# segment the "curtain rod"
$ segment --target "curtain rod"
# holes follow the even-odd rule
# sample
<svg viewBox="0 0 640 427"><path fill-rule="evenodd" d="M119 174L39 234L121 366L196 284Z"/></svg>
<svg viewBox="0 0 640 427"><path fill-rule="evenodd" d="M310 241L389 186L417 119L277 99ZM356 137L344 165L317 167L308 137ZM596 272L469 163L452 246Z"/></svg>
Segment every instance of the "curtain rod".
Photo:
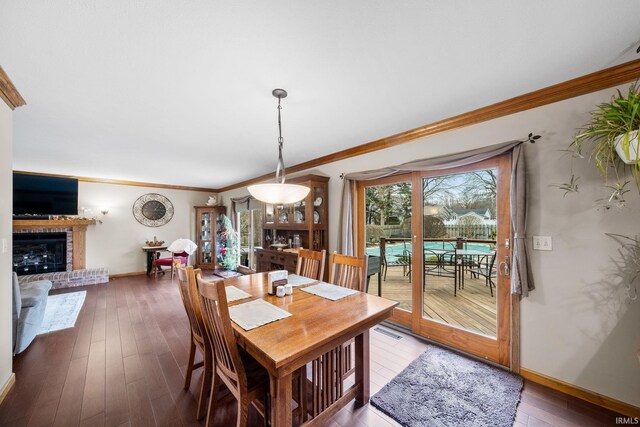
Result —
<svg viewBox="0 0 640 427"><path fill-rule="evenodd" d="M523 143L524 143L528 142L534 144L535 144L537 140L541 138L541 135L537 134L534 135L533 132L530 132L525 139L519 141ZM339 179L343 180L345 175L345 173L344 172L339 175ZM638 49L640 50L640 46Z"/></svg>

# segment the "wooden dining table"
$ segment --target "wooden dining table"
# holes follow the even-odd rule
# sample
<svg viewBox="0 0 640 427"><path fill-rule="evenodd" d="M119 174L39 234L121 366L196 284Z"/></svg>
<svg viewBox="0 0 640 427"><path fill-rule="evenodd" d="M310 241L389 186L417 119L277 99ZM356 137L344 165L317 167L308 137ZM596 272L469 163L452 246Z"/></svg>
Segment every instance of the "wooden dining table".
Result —
<svg viewBox="0 0 640 427"><path fill-rule="evenodd" d="M323 425L329 418L353 399L362 404L368 403L370 396L370 386L369 329L391 316L397 302L360 292L334 301L302 291L302 287L311 286L317 282L294 288L292 296L278 297L267 293L267 273L258 273L225 280L225 286L234 286L250 294L252 299L247 298L229 303L230 306L261 298L291 313L289 317L246 331L236 324L232 323L239 345L259 362L269 372L271 401L271 425L275 427L292 426L292 375L304 365L355 337L355 384L344 392L342 396L316 417L308 421L304 425Z"/></svg>

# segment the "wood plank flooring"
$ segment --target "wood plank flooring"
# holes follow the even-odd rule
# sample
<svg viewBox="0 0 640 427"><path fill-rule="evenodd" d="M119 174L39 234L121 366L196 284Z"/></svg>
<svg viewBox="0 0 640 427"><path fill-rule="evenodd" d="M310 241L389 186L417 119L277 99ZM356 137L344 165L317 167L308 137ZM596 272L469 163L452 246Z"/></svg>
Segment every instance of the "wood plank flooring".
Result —
<svg viewBox="0 0 640 427"><path fill-rule="evenodd" d="M461 327L476 332L495 337L497 325L496 314L497 316L496 297L492 296L484 278L473 278L467 273L465 279L465 288L457 291L457 296L453 295L453 277L426 275L423 303L424 316L441 322ZM404 275L402 267L389 267L386 279L382 281L382 296L400 302L399 307L406 310L411 310L411 284L408 277ZM377 277L372 277L368 292L377 295Z"/></svg>
<svg viewBox="0 0 640 427"><path fill-rule="evenodd" d="M74 328L38 336L26 351L14 358L16 383L0 407L0 426L195 426L204 425L195 419L197 393L200 385L200 369L196 372L189 391L183 390L189 340L188 323L176 285L167 275L156 280L142 276L112 280L111 283L61 291L70 292L87 289L87 297ZM614 414L565 395L531 383L526 383L514 426L585 426L614 424ZM411 336L400 333L402 339L396 340L373 329L371 333L371 390L373 395L426 349L427 344ZM358 407L351 403L336 414L327 424L333 427L389 427L399 425L369 405ZM235 408L223 406L216 417L215 424L221 426L234 425ZM255 412L250 412L250 425L261 425L261 420Z"/></svg>

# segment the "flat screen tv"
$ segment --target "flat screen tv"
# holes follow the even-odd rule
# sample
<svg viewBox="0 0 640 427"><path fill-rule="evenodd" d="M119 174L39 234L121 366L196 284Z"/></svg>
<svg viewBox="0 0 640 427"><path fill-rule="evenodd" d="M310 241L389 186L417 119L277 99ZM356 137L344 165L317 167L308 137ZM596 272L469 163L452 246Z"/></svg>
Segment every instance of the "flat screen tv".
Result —
<svg viewBox="0 0 640 427"><path fill-rule="evenodd" d="M60 215L78 215L78 179L14 173L13 176L13 212L15 216L33 215L37 216Z"/></svg>

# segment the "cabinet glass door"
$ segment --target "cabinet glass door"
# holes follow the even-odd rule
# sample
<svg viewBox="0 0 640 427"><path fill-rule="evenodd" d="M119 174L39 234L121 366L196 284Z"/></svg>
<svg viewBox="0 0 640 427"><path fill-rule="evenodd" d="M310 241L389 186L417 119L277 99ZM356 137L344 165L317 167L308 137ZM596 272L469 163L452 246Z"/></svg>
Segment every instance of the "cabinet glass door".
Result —
<svg viewBox="0 0 640 427"><path fill-rule="evenodd" d="M291 217L293 216L292 213L291 205L280 205L276 207L276 223L279 225L288 225L292 222Z"/></svg>
<svg viewBox="0 0 640 427"><path fill-rule="evenodd" d="M323 187L317 186L313 188L313 224L326 224L326 196Z"/></svg>
<svg viewBox="0 0 640 427"><path fill-rule="evenodd" d="M297 225L305 224L307 220L306 215L306 204L305 200L299 201L301 202L296 202L293 206L293 222Z"/></svg>
<svg viewBox="0 0 640 427"><path fill-rule="evenodd" d="M265 209L265 224L269 225L270 224L274 224L275 222L275 208L273 204L266 204Z"/></svg>
<svg viewBox="0 0 640 427"><path fill-rule="evenodd" d="M210 212L205 212L201 214L201 232L200 239L202 243L200 250L200 258L202 264L211 263L211 250L212 228L212 220Z"/></svg>

